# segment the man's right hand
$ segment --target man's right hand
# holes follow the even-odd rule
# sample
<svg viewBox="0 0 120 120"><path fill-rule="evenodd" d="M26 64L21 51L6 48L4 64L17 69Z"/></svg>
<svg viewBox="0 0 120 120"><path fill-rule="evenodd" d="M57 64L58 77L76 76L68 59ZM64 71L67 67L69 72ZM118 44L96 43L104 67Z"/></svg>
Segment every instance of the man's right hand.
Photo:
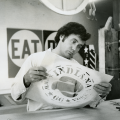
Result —
<svg viewBox="0 0 120 120"><path fill-rule="evenodd" d="M28 86L33 82L35 82L39 81L43 79L46 79L46 76L49 75L45 72L47 71L46 68L45 68L41 66L39 67L34 67L28 70L28 71L24 76L24 83Z"/></svg>

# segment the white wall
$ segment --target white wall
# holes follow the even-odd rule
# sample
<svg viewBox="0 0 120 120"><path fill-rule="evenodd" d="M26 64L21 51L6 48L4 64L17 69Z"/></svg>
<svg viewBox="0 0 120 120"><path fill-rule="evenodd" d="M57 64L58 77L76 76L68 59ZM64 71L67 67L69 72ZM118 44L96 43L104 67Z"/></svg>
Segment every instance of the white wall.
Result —
<svg viewBox="0 0 120 120"><path fill-rule="evenodd" d="M7 48L7 37L6 28L19 28L43 30L56 30L64 24L71 21L78 22L84 25L88 31L88 32L92 34L92 35L91 39L86 43L90 44L94 44L96 52L98 52L97 48L98 36L98 31L99 25L105 21L106 19L99 17L99 14L98 17L98 21L92 21L87 19L85 14L82 12L81 12L78 14L70 16L61 15L54 12L50 10L40 3L39 0L0 0L0 89L8 89L12 83L13 79L8 79L8 67ZM74 57L80 62L82 60L78 59L81 57L78 55Z"/></svg>

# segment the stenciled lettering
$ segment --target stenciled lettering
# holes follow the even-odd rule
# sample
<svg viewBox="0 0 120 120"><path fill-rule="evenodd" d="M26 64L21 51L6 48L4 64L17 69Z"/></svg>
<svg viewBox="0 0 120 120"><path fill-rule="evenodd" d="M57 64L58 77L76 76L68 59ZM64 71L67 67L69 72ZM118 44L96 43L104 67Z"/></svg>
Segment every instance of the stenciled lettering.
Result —
<svg viewBox="0 0 120 120"><path fill-rule="evenodd" d="M37 52L37 43L39 43L39 40L31 40L31 43L35 44L34 45L34 52Z"/></svg>
<svg viewBox="0 0 120 120"><path fill-rule="evenodd" d="M19 43L19 40L17 39L12 39L11 41L12 45L11 43L12 47L11 45L12 49L12 59L20 59L20 56L15 56L15 51L17 51L19 49L15 47L15 43Z"/></svg>
<svg viewBox="0 0 120 120"><path fill-rule="evenodd" d="M64 68L65 67L61 67L59 68L55 68L57 69L53 71L56 75L57 76L60 74L65 73Z"/></svg>
<svg viewBox="0 0 120 120"><path fill-rule="evenodd" d="M80 70L76 70L76 73L73 75L77 76L77 75L79 71Z"/></svg>
<svg viewBox="0 0 120 120"><path fill-rule="evenodd" d="M86 85L87 88L92 86L93 85L87 84Z"/></svg>
<svg viewBox="0 0 120 120"><path fill-rule="evenodd" d="M72 74L73 73L73 69L68 67L67 68L67 72L68 74Z"/></svg>
<svg viewBox="0 0 120 120"><path fill-rule="evenodd" d="M29 57L30 53L31 55L30 50L27 40L25 40L24 43L22 55L22 58L23 60L26 53Z"/></svg>
<svg viewBox="0 0 120 120"><path fill-rule="evenodd" d="M91 82L92 82L89 77L86 81L86 83Z"/></svg>

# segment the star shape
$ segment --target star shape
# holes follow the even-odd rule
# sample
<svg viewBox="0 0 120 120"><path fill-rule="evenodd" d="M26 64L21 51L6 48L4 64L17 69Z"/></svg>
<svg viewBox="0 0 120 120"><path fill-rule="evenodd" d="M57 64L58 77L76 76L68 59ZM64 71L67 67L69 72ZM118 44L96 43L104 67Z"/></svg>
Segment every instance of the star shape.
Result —
<svg viewBox="0 0 120 120"><path fill-rule="evenodd" d="M88 48L86 46L84 50L86 54L88 52Z"/></svg>
<svg viewBox="0 0 120 120"><path fill-rule="evenodd" d="M87 63L88 65L88 60L86 59L84 61L86 66Z"/></svg>

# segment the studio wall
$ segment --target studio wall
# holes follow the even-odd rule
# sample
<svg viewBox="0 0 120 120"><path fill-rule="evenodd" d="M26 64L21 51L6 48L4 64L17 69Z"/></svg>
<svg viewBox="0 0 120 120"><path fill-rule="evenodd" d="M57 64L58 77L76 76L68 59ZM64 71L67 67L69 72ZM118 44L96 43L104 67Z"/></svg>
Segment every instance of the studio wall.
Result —
<svg viewBox="0 0 120 120"><path fill-rule="evenodd" d="M87 44L92 44L95 46L95 50L97 54L98 52L98 30L100 26L100 25L104 25L105 21L107 20L107 16L100 17L102 16L102 15L98 13L96 16L98 20L96 21L94 21L87 19L86 14L83 12L70 16L61 15L54 12L47 8L37 0L0 0L0 90L8 90L11 88L10 87L14 81L14 77L9 78L9 65L8 60L9 62L9 55L8 57L9 52L8 43L8 29L24 29L31 30L36 31L34 30L42 31L47 30L56 31L63 25L71 21L80 23L85 26L85 27L89 33L91 33L92 36L88 42L87 40ZM74 57L78 62L82 64L83 61L82 60L81 56L78 54L77 53ZM40 50L36 51L39 52Z"/></svg>

